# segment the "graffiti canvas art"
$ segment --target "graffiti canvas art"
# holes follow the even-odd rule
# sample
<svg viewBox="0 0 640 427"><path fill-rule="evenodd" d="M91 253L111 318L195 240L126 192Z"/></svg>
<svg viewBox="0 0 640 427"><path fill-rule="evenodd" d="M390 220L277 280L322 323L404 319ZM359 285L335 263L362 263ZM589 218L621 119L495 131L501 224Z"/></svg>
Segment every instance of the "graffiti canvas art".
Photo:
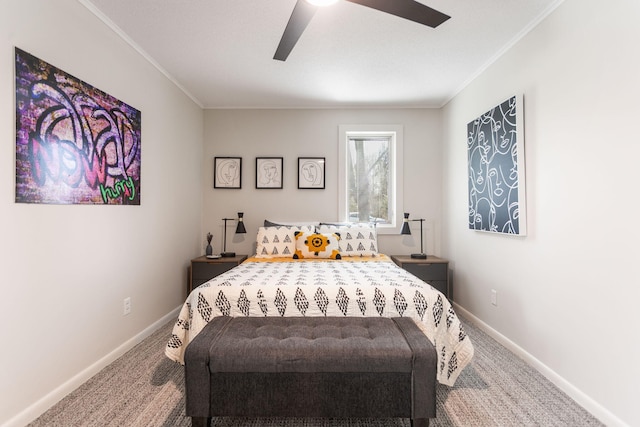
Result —
<svg viewBox="0 0 640 427"><path fill-rule="evenodd" d="M15 53L16 101L16 203L140 205L141 143L141 115L140 111L34 56L17 48Z"/></svg>
<svg viewBox="0 0 640 427"><path fill-rule="evenodd" d="M468 181L468 224L470 229L484 231L517 235L526 235L526 211L524 157L523 116L522 96L513 96L467 124Z"/></svg>

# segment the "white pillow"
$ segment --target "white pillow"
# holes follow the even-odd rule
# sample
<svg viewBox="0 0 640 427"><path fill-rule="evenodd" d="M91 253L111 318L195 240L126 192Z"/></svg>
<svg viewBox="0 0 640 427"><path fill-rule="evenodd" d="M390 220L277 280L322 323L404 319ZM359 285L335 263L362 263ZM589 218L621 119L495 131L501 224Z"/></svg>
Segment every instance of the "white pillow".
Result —
<svg viewBox="0 0 640 427"><path fill-rule="evenodd" d="M321 225L318 231L322 233L339 233L341 238L339 244L342 257L349 256L378 256L377 235L376 229L373 225L365 224L354 224L352 225L341 225L337 226L331 225Z"/></svg>
<svg viewBox="0 0 640 427"><path fill-rule="evenodd" d="M294 235L295 231L314 232L314 226L281 226L279 227L259 227L257 237L256 258L266 258L287 257L292 258L295 251L295 240Z"/></svg>

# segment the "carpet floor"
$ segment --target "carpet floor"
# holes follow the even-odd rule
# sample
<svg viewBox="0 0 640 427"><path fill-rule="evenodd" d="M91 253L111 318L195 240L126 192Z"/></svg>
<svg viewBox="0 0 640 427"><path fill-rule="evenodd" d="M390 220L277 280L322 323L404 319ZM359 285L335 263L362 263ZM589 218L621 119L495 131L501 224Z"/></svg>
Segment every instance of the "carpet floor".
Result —
<svg viewBox="0 0 640 427"><path fill-rule="evenodd" d="M535 370L472 324L462 319L475 348L474 358L461 374L454 387L437 385L437 418L430 420L430 427L464 426L468 427L519 426L604 426L599 421ZM183 367L164 356L164 349L174 322L169 322L120 358L108 366L31 423L28 427L58 426L62 427L89 426L109 426L190 427L191 421L185 414L184 379ZM331 419L309 418L233 418L223 417L213 419L212 427L410 427L409 419Z"/></svg>

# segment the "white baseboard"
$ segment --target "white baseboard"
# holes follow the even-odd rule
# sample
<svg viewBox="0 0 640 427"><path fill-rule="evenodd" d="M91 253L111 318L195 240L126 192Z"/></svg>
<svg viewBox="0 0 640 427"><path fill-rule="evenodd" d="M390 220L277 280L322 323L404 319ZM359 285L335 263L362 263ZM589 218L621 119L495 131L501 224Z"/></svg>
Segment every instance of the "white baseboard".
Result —
<svg viewBox="0 0 640 427"><path fill-rule="evenodd" d="M23 427L35 419L104 368L149 336L173 318L177 318L181 305L158 320L87 368L77 374L6 422L2 427Z"/></svg>
<svg viewBox="0 0 640 427"><path fill-rule="evenodd" d="M532 355L500 333L478 318L461 306L453 302L454 309L466 319L482 330L488 335L529 364L560 389L599 420L609 427L630 427L625 423L608 410L558 374Z"/></svg>

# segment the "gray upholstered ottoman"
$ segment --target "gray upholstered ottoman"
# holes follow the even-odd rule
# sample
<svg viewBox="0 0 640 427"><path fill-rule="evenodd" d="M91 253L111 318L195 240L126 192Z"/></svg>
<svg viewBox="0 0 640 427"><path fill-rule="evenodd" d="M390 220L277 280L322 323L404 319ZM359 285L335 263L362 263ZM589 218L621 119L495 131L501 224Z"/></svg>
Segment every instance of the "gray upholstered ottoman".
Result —
<svg viewBox="0 0 640 427"><path fill-rule="evenodd" d="M291 317L249 317L243 318L219 317L212 320L188 346L185 354L186 414L192 417L193 425L207 425L214 416L366 418L411 418L412 425L424 427L435 414L436 351L431 343L410 318Z"/></svg>

